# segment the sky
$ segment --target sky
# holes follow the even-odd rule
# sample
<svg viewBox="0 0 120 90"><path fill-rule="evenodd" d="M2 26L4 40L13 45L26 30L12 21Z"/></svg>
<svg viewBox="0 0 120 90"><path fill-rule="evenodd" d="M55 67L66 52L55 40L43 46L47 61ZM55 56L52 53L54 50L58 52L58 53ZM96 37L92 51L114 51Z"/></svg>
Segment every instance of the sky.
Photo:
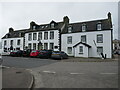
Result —
<svg viewBox="0 0 120 90"><path fill-rule="evenodd" d="M112 16L113 30L113 39L118 38L118 2L0 2L0 38L2 38L8 31L11 26L14 30L17 30L26 29L30 27L30 22L33 21L37 23L38 24L47 24L51 22L53 20L57 22L62 21L64 16L68 16L70 20L70 23L72 23L86 21L97 20L102 19L106 19L107 17L108 12L111 12Z"/></svg>

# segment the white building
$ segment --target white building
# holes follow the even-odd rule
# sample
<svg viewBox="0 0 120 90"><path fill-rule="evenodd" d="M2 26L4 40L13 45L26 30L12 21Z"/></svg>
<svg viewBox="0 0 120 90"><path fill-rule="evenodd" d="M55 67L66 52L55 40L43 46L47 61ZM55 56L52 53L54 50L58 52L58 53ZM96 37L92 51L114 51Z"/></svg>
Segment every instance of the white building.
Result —
<svg viewBox="0 0 120 90"><path fill-rule="evenodd" d="M82 57L102 57L101 53L103 53L104 56L106 56L106 58L112 58L112 30L111 15L112 14L108 13L108 18L106 19L97 20L84 22L77 23L73 23L68 25L68 30L66 30L63 32L62 33L62 48L61 50L66 52L69 56Z"/></svg>
<svg viewBox="0 0 120 90"><path fill-rule="evenodd" d="M28 29L23 30L15 31L12 29L10 29L8 34L5 35L2 39L2 45L3 51L8 51L12 49L14 50L19 49L23 50L24 49L32 49L36 50L47 49L57 50L66 52L69 56L80 57L97 57L106 56L106 58L112 58L112 28L111 13L108 13L108 18L99 20L88 21L84 22L73 23L69 23L69 18L66 16L64 17L62 22L58 22L52 21L51 22L47 24L43 24L39 25L34 22L31 22L30 24L30 28Z"/></svg>
<svg viewBox="0 0 120 90"><path fill-rule="evenodd" d="M3 52L10 52L12 50L23 50L24 44L23 46L24 40L24 34L25 30L20 30L14 31L13 28L10 28L8 33L2 38L2 48Z"/></svg>

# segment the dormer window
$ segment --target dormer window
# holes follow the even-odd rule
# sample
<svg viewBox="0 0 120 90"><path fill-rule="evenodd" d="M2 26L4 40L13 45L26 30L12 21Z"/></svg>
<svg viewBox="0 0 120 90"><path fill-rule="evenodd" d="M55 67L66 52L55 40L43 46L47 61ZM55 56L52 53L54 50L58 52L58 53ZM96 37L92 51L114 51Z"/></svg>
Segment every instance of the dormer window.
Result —
<svg viewBox="0 0 120 90"><path fill-rule="evenodd" d="M100 21L97 25L97 30L102 30L102 26Z"/></svg>
<svg viewBox="0 0 120 90"><path fill-rule="evenodd" d="M44 27L45 26L40 27L43 29Z"/></svg>
<svg viewBox="0 0 120 90"><path fill-rule="evenodd" d="M86 31L86 24L83 24L82 26L82 30L83 32Z"/></svg>
<svg viewBox="0 0 120 90"><path fill-rule="evenodd" d="M36 28L36 26L33 26L33 30L37 29Z"/></svg>
<svg viewBox="0 0 120 90"><path fill-rule="evenodd" d="M51 23L51 28L54 28L55 26L55 24L53 23Z"/></svg>
<svg viewBox="0 0 120 90"><path fill-rule="evenodd" d="M68 29L68 33L71 33L72 31L72 26L69 26Z"/></svg>

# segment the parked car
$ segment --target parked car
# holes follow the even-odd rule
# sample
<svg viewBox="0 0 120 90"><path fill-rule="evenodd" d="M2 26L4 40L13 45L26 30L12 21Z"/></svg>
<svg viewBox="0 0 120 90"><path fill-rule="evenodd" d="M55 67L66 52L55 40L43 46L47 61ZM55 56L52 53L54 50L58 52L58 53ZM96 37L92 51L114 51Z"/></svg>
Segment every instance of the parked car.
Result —
<svg viewBox="0 0 120 90"><path fill-rule="evenodd" d="M40 50L32 50L30 54L30 57L38 57Z"/></svg>
<svg viewBox="0 0 120 90"><path fill-rule="evenodd" d="M52 50L40 50L38 57L43 58L50 58L52 53Z"/></svg>
<svg viewBox="0 0 120 90"><path fill-rule="evenodd" d="M53 59L67 59L68 57L68 56L65 52L61 51L53 51L51 57Z"/></svg>
<svg viewBox="0 0 120 90"><path fill-rule="evenodd" d="M15 50L11 52L10 51L10 56L22 56L23 55L23 51L21 50Z"/></svg>
<svg viewBox="0 0 120 90"><path fill-rule="evenodd" d="M23 53L23 57L29 57L32 50L30 49L26 49L28 50L24 50Z"/></svg>

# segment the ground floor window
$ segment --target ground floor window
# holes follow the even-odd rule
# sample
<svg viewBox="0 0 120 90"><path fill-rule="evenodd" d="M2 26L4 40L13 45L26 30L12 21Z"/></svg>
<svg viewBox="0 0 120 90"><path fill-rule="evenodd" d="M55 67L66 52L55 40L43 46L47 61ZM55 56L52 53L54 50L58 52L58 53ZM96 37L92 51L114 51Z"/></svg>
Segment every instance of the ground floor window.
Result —
<svg viewBox="0 0 120 90"><path fill-rule="evenodd" d="M50 43L50 49L53 50L54 48L54 43Z"/></svg>
<svg viewBox="0 0 120 90"><path fill-rule="evenodd" d="M68 47L67 50L68 54L72 54L72 47Z"/></svg>
<svg viewBox="0 0 120 90"><path fill-rule="evenodd" d="M103 47L97 47L97 52L102 53L103 53Z"/></svg>
<svg viewBox="0 0 120 90"><path fill-rule="evenodd" d="M31 43L28 44L28 49L31 49Z"/></svg>
<svg viewBox="0 0 120 90"><path fill-rule="evenodd" d="M7 52L7 48L4 48L4 52Z"/></svg>
<svg viewBox="0 0 120 90"><path fill-rule="evenodd" d="M48 49L48 43L44 43L44 49Z"/></svg>
<svg viewBox="0 0 120 90"><path fill-rule="evenodd" d="M82 54L83 52L83 46L79 46L79 53Z"/></svg>
<svg viewBox="0 0 120 90"><path fill-rule="evenodd" d="M33 49L36 50L36 43L33 43Z"/></svg>

